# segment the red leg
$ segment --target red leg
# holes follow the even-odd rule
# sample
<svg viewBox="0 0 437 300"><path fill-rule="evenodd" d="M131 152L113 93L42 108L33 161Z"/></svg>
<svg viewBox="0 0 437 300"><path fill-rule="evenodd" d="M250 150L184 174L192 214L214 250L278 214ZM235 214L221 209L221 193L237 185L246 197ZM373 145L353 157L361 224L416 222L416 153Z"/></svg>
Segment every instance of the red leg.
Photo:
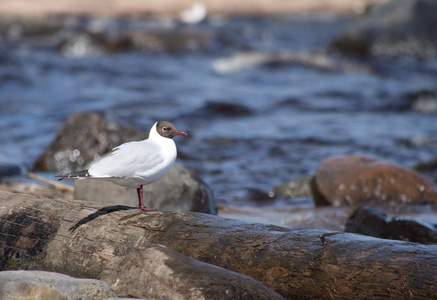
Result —
<svg viewBox="0 0 437 300"><path fill-rule="evenodd" d="M141 210L148 211L153 211L157 209L146 207L144 207L143 202L143 185L139 185L141 186L137 189L137 191L139 202L139 207Z"/></svg>

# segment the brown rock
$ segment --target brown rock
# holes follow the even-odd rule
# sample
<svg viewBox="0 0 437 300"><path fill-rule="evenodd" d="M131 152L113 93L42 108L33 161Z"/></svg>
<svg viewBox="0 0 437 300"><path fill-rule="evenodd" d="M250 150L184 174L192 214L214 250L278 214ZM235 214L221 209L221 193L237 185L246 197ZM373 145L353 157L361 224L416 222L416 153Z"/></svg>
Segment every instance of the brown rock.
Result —
<svg viewBox="0 0 437 300"><path fill-rule="evenodd" d="M361 204L370 204L368 205L380 204L399 205L411 203L432 203L437 201L437 192L434 190L430 181L415 172L371 158L363 156L344 156L346 157L328 158L321 163L312 182L312 189L314 200L316 205L353 206Z"/></svg>
<svg viewBox="0 0 437 300"><path fill-rule="evenodd" d="M147 138L148 134L136 128L129 128L123 127L115 123L108 122L96 114L87 112L78 112L67 119L66 123L59 131L56 138L46 150L35 161L34 168L41 171L66 172L85 168L85 165L102 155L110 151L115 147L123 143L136 140L141 140Z"/></svg>

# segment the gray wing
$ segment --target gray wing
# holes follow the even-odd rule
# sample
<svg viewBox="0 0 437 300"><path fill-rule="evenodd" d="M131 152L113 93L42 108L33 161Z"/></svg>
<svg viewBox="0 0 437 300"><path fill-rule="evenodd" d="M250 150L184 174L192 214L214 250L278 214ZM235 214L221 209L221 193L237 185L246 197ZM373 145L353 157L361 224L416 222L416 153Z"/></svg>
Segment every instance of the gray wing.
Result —
<svg viewBox="0 0 437 300"><path fill-rule="evenodd" d="M154 142L150 140L145 140L145 141L125 143L113 149L111 154L91 164L89 170L89 174L93 177L117 177L126 178L135 177L139 174L142 174L148 170L151 170L163 162L163 158L159 153L159 146Z"/></svg>

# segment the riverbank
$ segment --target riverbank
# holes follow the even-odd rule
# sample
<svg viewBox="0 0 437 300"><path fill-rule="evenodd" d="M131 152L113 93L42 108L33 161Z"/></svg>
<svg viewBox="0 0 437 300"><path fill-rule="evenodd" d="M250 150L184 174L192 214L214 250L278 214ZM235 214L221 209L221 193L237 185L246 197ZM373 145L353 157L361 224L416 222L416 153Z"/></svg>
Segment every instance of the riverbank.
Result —
<svg viewBox="0 0 437 300"><path fill-rule="evenodd" d="M77 14L106 15L130 15L135 14L174 15L190 7L196 1L190 0L179 0L145 1L135 0L89 1L83 0L73 1L63 0L59 1L43 0L25 1L27 0L5 0L0 2L0 13L5 14L28 15L36 16L50 14ZM338 14L354 14L363 12L369 5L386 2L386 0L321 0L293 1L273 0L269 1L261 0L241 0L237 2L231 0L223 1L205 0L201 2L205 5L207 12L211 14L230 15L260 15L294 13L321 13L326 12Z"/></svg>

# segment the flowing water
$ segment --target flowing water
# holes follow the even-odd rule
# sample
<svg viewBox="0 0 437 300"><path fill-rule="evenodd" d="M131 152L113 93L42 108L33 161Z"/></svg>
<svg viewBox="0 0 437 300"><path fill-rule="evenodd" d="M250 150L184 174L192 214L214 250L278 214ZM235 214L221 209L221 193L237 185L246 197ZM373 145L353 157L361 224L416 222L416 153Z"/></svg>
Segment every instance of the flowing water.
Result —
<svg viewBox="0 0 437 300"><path fill-rule="evenodd" d="M179 129L188 133L189 138L175 138L180 153L178 163L197 172L212 189L219 203L234 207L257 205L283 207L311 200L293 199L265 200L263 196L272 191L275 185L314 174L320 162L328 157L350 154L365 154L408 168L418 163L437 158L437 109L433 109L437 92L437 61L393 58L375 58L367 60L346 57L327 51L332 40L351 20L323 16L309 17L285 16L274 18L238 18L210 21L187 29L215 35L206 45L192 44L179 51L158 50L150 51L129 50L109 53L84 42L75 42L68 48L53 47L47 37L42 41L37 38L0 39L0 159L21 164L30 170L35 159L54 138L57 131L71 114L78 111L91 111L101 114L107 120L148 130L156 120L169 120ZM146 28L163 26L167 30L178 26L159 21L135 20L105 20L107 28ZM88 20L88 25L98 22Z"/></svg>

